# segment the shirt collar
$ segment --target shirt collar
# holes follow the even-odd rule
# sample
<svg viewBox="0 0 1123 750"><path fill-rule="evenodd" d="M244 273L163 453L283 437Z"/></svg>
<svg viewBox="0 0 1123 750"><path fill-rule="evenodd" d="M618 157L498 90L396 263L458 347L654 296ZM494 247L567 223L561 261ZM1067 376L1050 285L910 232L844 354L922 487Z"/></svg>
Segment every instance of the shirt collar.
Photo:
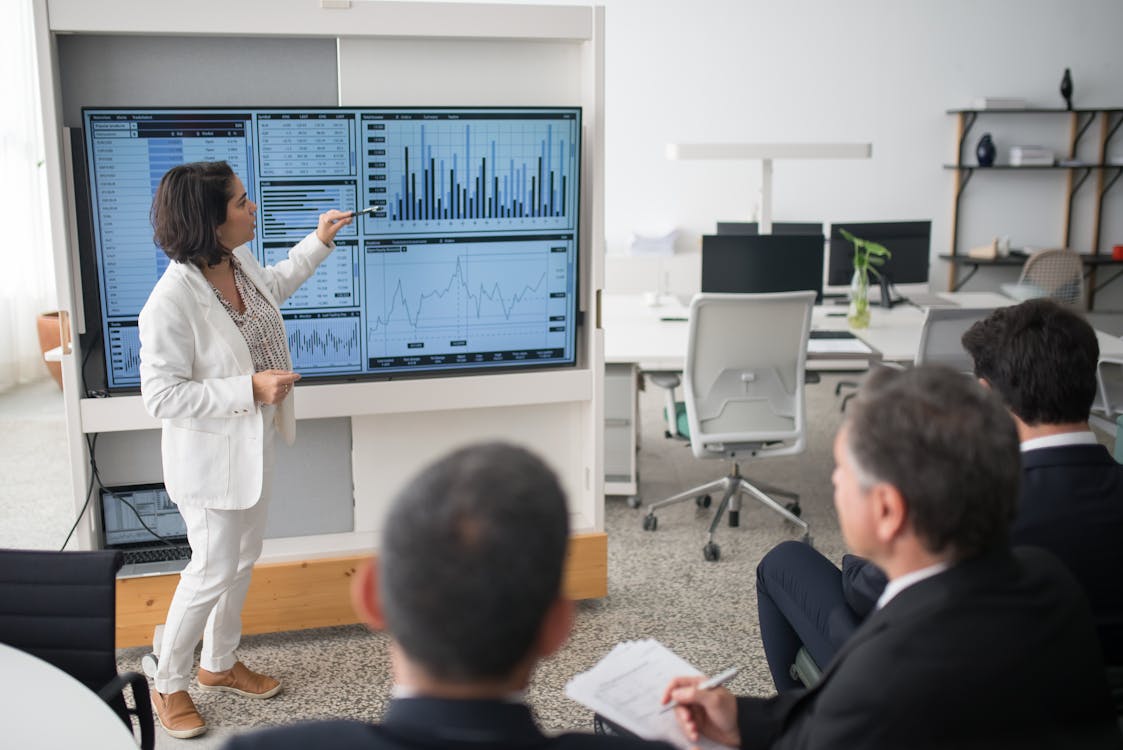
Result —
<svg viewBox="0 0 1123 750"><path fill-rule="evenodd" d="M1094 445L1099 442L1092 431L1082 430L1081 431L1069 432L1029 439L1021 443L1020 448L1022 453L1036 449L1083 445Z"/></svg>
<svg viewBox="0 0 1123 750"><path fill-rule="evenodd" d="M397 699L403 699L429 697L414 688L394 683L391 690L391 697ZM526 700L526 696L525 691L514 691L499 699L504 702L518 704L523 704Z"/></svg>
<svg viewBox="0 0 1123 750"><path fill-rule="evenodd" d="M911 586L923 580L943 572L948 569L950 563L940 562L905 574L889 581L877 602L876 608L880 609L902 591Z"/></svg>

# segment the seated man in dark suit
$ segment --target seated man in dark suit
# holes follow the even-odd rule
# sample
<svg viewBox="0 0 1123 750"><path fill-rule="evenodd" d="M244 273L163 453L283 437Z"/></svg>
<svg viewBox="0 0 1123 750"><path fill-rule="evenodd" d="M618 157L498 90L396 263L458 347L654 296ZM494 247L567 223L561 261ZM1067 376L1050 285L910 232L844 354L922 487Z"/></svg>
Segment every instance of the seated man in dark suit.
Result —
<svg viewBox="0 0 1123 750"><path fill-rule="evenodd" d="M496 443L464 448L427 467L397 496L387 517L378 555L356 574L352 596L358 613L372 626L390 632L395 694L380 725L349 721L323 721L250 733L232 739L227 748L316 748L385 750L499 748L670 750L670 746L631 738L570 734L547 737L538 727L521 697L539 660L562 647L572 626L574 609L560 589L568 537L568 504L555 476L542 461L522 448Z"/></svg>
<svg viewBox="0 0 1123 750"><path fill-rule="evenodd" d="M1021 494L1010 539L1013 545L1035 545L1049 550L1066 564L1088 596L1107 665L1123 665L1123 510L1123 470L1090 431L1088 419L1096 391L1096 368L1100 351L1094 330L1081 316L1049 300L1041 299L998 309L964 333L962 343L974 361L976 377L998 395L1015 420L1021 445ZM842 570L807 545L791 542L777 546L762 559L757 572L758 607L762 638L773 678L779 690L800 686L788 671L801 644L820 666L828 662L872 609L886 582L884 573L867 561L852 555L843 556Z"/></svg>
<svg viewBox="0 0 1123 750"><path fill-rule="evenodd" d="M880 368L869 376L835 440L834 502L846 545L884 570L889 580L873 611L841 649L811 689L785 691L772 698L737 698L724 688L699 690L699 677L675 678L662 698L677 701L676 715L691 741L701 736L742 748L1049 748L1123 748L1108 696L1106 681L1087 603L1069 571L1050 552L1028 547L1011 550L1007 538L1019 491L1018 439L1014 423L997 398L977 383L947 368L925 366L903 371Z"/></svg>

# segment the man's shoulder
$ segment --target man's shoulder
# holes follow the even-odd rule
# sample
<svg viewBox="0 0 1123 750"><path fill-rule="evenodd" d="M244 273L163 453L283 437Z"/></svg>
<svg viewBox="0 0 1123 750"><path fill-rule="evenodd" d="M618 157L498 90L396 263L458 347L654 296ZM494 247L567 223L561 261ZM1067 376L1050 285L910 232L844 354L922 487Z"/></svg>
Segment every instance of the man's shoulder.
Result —
<svg viewBox="0 0 1123 750"><path fill-rule="evenodd" d="M336 750L371 750L375 748L397 749L410 747L410 743L400 737L394 738L383 733L378 725L348 720L335 720L304 723L253 731L234 737L224 746L226 750L281 750L325 746L329 746ZM672 745L631 737L599 735L579 733L566 733L549 738L544 746L553 750L671 750Z"/></svg>
<svg viewBox="0 0 1123 750"><path fill-rule="evenodd" d="M252 731L233 737L224 746L225 750L251 750L258 749L281 750L325 746L329 743L335 750L358 750L392 746L380 742L374 725L352 720L333 720L302 723Z"/></svg>

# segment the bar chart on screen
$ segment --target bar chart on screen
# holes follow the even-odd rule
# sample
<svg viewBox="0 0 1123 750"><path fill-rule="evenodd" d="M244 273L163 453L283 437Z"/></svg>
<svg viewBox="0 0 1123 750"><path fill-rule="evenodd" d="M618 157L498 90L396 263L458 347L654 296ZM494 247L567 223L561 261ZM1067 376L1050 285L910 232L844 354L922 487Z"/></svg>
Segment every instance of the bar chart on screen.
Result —
<svg viewBox="0 0 1123 750"><path fill-rule="evenodd" d="M516 231L575 228L578 207L575 203L578 152L574 121L556 113L543 113L540 118L497 113L472 113L470 117L430 118L420 124L408 119L365 119L367 185L370 203L387 205L386 218L379 221L380 230L392 232L424 232L445 226L466 232L485 230Z"/></svg>

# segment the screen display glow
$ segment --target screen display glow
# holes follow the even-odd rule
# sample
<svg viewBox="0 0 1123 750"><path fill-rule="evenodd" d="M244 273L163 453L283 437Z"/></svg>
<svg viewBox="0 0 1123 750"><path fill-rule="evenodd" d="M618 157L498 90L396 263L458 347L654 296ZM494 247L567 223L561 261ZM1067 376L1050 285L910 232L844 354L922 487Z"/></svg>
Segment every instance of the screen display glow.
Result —
<svg viewBox="0 0 1123 750"><path fill-rule="evenodd" d="M575 363L581 109L570 108L377 108L83 109L83 119L92 226L108 389L135 389L140 385L137 318L151 290L170 261L153 242L148 210L164 172L186 161L227 160L258 206L258 232L249 247L263 265L274 264L316 226L318 214L332 207L347 211L379 206L338 233L335 251L282 307L294 368L306 378L386 377L478 369L571 365Z"/></svg>

